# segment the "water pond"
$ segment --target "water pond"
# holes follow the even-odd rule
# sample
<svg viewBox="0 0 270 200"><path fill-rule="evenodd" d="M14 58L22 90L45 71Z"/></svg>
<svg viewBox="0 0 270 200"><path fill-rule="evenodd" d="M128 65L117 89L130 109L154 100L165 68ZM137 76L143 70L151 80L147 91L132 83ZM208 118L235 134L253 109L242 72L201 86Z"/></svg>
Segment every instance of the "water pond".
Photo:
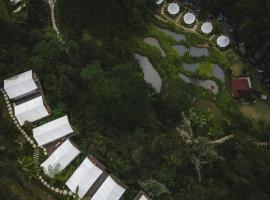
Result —
<svg viewBox="0 0 270 200"><path fill-rule="evenodd" d="M186 52L187 54L188 50L184 45L173 45L172 47L177 51L180 56L184 56L185 54Z"/></svg>
<svg viewBox="0 0 270 200"><path fill-rule="evenodd" d="M213 64L213 69L212 73L214 77L222 81L223 82L225 82L225 74L222 68L217 64ZM200 64L196 63L198 64L184 64L183 67L185 70L192 72L196 72L197 68L198 70L198 65Z"/></svg>
<svg viewBox="0 0 270 200"><path fill-rule="evenodd" d="M166 53L161 46L159 42L156 38L152 37L147 37L145 38L144 39L144 43L148 44L157 48L158 48L161 53L162 58L163 57L166 57Z"/></svg>
<svg viewBox="0 0 270 200"><path fill-rule="evenodd" d="M138 59L139 64L143 71L144 75L144 79L147 83L151 84L154 89L159 93L161 90L162 84L162 80L159 74L153 66L147 57L143 56L140 55L135 53L134 56L137 61Z"/></svg>
<svg viewBox="0 0 270 200"><path fill-rule="evenodd" d="M209 50L206 48L192 47L190 49L190 54L192 57L196 57L209 56Z"/></svg>
<svg viewBox="0 0 270 200"><path fill-rule="evenodd" d="M215 81L209 80L202 80L191 78L181 73L179 73L179 77L184 81L187 83L190 83L203 88L209 90L214 94L218 94L219 88Z"/></svg>

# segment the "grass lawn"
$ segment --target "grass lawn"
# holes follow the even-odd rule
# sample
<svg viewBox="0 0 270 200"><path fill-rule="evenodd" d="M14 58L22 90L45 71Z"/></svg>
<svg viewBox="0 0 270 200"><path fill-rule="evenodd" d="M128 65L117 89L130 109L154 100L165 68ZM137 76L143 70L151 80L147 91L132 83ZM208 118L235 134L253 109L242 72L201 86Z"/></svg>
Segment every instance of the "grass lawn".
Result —
<svg viewBox="0 0 270 200"><path fill-rule="evenodd" d="M219 119L221 119L223 115L223 114L217 106L216 104L209 100L204 99L200 99L196 102L195 106L195 110L199 112L205 112L209 111L213 112L214 116L218 118Z"/></svg>
<svg viewBox="0 0 270 200"><path fill-rule="evenodd" d="M240 108L241 112L245 115L252 119L256 120L257 121L263 121L267 123L268 124L270 124L270 106L263 102L264 101L258 100L257 99L257 103L253 104L245 105L241 105Z"/></svg>
<svg viewBox="0 0 270 200"><path fill-rule="evenodd" d="M230 67L233 75L235 76L239 76L244 75L245 71L248 67L248 64L244 62L243 58L242 58L238 55L236 53L233 49L230 49L225 52L225 54L227 59L230 64Z"/></svg>

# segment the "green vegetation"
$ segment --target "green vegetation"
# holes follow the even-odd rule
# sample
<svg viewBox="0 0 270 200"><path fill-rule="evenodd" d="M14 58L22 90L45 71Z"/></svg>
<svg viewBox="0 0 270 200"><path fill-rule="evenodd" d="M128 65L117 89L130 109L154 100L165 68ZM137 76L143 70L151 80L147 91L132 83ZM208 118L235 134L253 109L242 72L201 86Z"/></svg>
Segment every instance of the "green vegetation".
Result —
<svg viewBox="0 0 270 200"><path fill-rule="evenodd" d="M109 172L115 175L128 186L128 191L123 195L123 200L132 200L139 190L144 190L155 200L187 200L208 199L221 200L225 199L238 200L253 199L268 200L270 196L269 184L270 153L268 148L258 146L255 142L269 140L269 124L263 122L257 123L243 116L240 111L241 107L231 97L228 81L224 84L216 80L221 91L216 95L182 81L178 76L178 72L183 72L182 63L201 63L198 72L189 75L195 78L198 76L212 79L210 71L212 67L209 63L219 64L225 71L228 79L230 74L230 60L225 53L219 51L203 37L177 28L172 24L164 24L152 18L153 6L151 1L134 0L128 1L70 1L58 0L57 17L65 43L60 42L51 28L46 26L48 22L45 8L35 19L36 7L42 8L46 6L43 1L27 4L29 18L22 24L0 21L0 73L1 80L32 68L38 75L47 100L53 111L52 116L27 126L27 130L68 113L72 125L78 135L72 139L83 152L67 169L60 173L51 169L55 178L43 177L50 183L60 187L64 183L89 152L103 163ZM1 169L0 184L0 198L21 200L26 199L62 199L62 197L51 194L42 186L37 183L35 174L38 173L35 165L29 157L33 154L32 150L25 142L10 120L1 96L0 144L5 146L6 150L0 152L0 165ZM143 81L143 73L134 58L134 52L147 56L160 75L163 81L161 93L156 93L151 86ZM187 55L181 57L171 48L175 44L182 44L187 47L205 45L209 45L210 57L192 58ZM183 34L187 37L187 41L177 42L156 29L157 25ZM167 56L163 58L157 49L144 43L142 38L152 36L158 39ZM232 139L220 143L216 142L229 135L235 135Z"/></svg>
<svg viewBox="0 0 270 200"><path fill-rule="evenodd" d="M198 68L197 71L198 75L207 77L211 77L213 74L213 64L206 62L202 62L198 64Z"/></svg>
<svg viewBox="0 0 270 200"><path fill-rule="evenodd" d="M5 2L4 0L0 0L0 20L9 21L11 18L7 9L6 4L5 6Z"/></svg>

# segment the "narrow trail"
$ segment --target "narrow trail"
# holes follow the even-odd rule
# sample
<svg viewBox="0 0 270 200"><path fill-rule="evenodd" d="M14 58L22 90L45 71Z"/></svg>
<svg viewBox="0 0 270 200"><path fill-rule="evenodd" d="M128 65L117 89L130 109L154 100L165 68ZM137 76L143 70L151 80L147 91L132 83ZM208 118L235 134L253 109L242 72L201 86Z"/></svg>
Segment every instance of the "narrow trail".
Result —
<svg viewBox="0 0 270 200"><path fill-rule="evenodd" d="M59 37L60 33L56 23L55 16L55 6L56 0L48 0L49 8L50 6L51 19L53 27L53 28Z"/></svg>

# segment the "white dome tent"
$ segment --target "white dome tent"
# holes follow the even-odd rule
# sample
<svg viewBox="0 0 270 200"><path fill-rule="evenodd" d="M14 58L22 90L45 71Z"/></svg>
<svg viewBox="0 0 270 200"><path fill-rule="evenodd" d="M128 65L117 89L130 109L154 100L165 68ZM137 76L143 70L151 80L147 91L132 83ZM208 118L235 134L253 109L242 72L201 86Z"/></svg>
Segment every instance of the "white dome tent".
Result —
<svg viewBox="0 0 270 200"><path fill-rule="evenodd" d="M222 48L226 48L230 43L230 41L229 37L222 35L218 37L217 40L217 45Z"/></svg>
<svg viewBox="0 0 270 200"><path fill-rule="evenodd" d="M194 23L196 19L196 16L191 12L189 12L184 15L184 20L185 24L190 25Z"/></svg>
<svg viewBox="0 0 270 200"><path fill-rule="evenodd" d="M161 5L164 1L165 0L156 0L156 5Z"/></svg>
<svg viewBox="0 0 270 200"><path fill-rule="evenodd" d="M210 34L213 30L213 26L211 22L204 22L201 27L201 31L205 34Z"/></svg>
<svg viewBox="0 0 270 200"><path fill-rule="evenodd" d="M170 3L167 8L168 13L171 15L175 15L179 13L180 9L179 5L176 3Z"/></svg>

